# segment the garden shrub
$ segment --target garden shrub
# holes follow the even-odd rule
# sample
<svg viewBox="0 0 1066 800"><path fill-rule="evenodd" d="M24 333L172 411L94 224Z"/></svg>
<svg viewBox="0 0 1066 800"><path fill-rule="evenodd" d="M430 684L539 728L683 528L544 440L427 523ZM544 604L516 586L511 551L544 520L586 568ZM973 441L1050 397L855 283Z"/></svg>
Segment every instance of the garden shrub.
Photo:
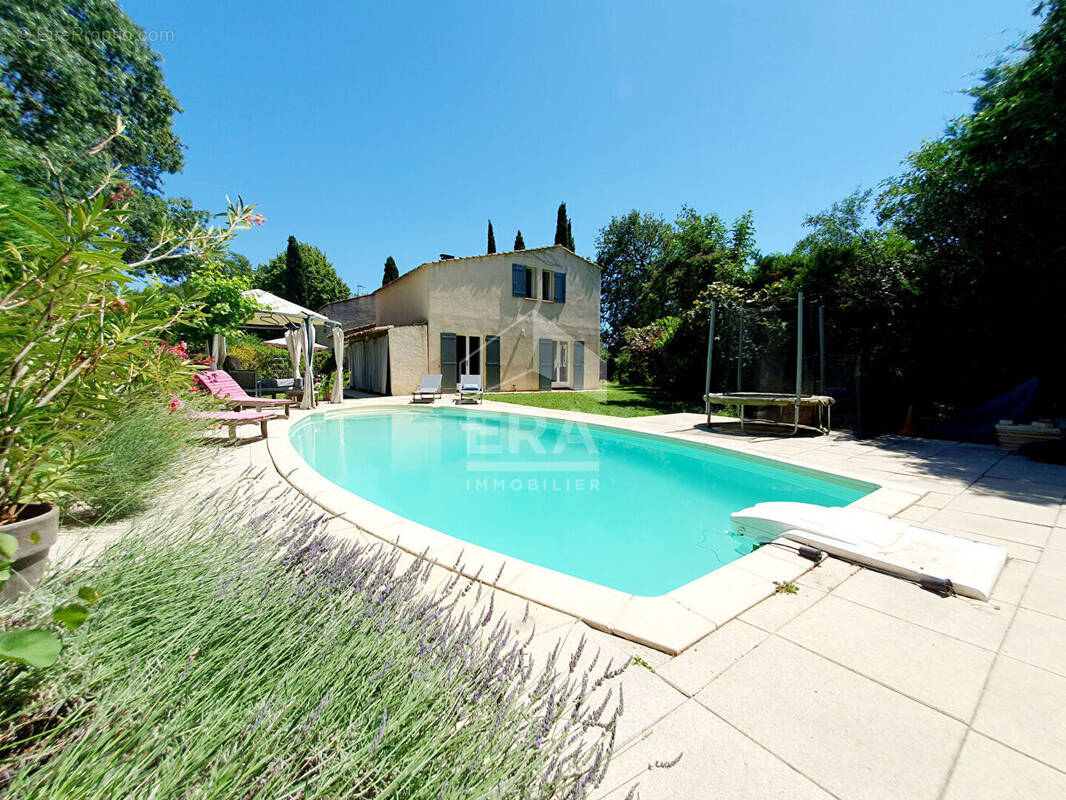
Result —
<svg viewBox="0 0 1066 800"><path fill-rule="evenodd" d="M202 458L205 452L197 445L209 423L190 417L187 413L201 398L172 398L168 405L158 400L140 403L106 426L88 449L88 460L69 478L73 490L65 499L63 510L65 515L96 522L109 521L143 511L162 491L172 485L178 469L188 473L190 463Z"/></svg>
<svg viewBox="0 0 1066 800"><path fill-rule="evenodd" d="M29 800L135 797L264 798L578 798L587 796L604 777L623 700L615 679L629 663L604 663L588 654L533 663L529 647L496 613L491 596L474 603L474 585L455 574L432 590L430 580L444 572L389 546L341 541L324 534L322 520L291 498L220 490L205 498L190 498L182 511L149 521L109 547L90 564L76 565L41 585L9 613L28 619L88 573L99 599L87 624L64 637L65 648L55 669L42 673L11 665L0 669L0 791Z"/></svg>

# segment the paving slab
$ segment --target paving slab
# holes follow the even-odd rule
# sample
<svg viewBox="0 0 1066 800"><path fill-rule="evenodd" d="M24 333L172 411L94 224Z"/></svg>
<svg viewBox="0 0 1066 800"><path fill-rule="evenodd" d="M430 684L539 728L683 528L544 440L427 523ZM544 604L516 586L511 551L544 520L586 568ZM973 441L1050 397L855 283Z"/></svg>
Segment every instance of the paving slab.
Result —
<svg viewBox="0 0 1066 800"><path fill-rule="evenodd" d="M1057 769L1066 771L1066 678L1006 656L1000 656L994 665L973 723L973 729Z"/></svg>
<svg viewBox="0 0 1066 800"><path fill-rule="evenodd" d="M999 648L1009 624L1014 610L1013 606L1000 602L984 602L961 597L942 597L925 590L914 584L884 574L863 570L836 591L834 596L857 603L929 629L994 652Z"/></svg>
<svg viewBox="0 0 1066 800"><path fill-rule="evenodd" d="M827 800L832 796L697 703L689 700L653 727L648 735L620 753L613 759L601 788L606 790L599 797L609 800L623 800L634 784L638 784L641 800L680 800L684 798L720 798L732 800L763 800L767 798L788 798L792 800ZM666 769L653 767L656 762L668 762L680 754L682 759L674 766Z"/></svg>
<svg viewBox="0 0 1066 800"><path fill-rule="evenodd" d="M1049 549L1044 552L1034 570L1022 600L1021 606L1066 619L1066 551Z"/></svg>
<svg viewBox="0 0 1066 800"><path fill-rule="evenodd" d="M760 645L697 695L698 701L832 794L857 800L880 800L887 796L936 799L944 784L967 729L962 723L776 636Z"/></svg>
<svg viewBox="0 0 1066 800"><path fill-rule="evenodd" d="M964 721L968 721L974 713L994 657L993 652L838 597L830 596L782 627L778 635L875 680L908 696Z"/></svg>
<svg viewBox="0 0 1066 800"><path fill-rule="evenodd" d="M1015 616L1002 648L1004 654L1016 659L1066 677L1066 619L1045 614L1030 609L1020 608Z"/></svg>
<svg viewBox="0 0 1066 800"><path fill-rule="evenodd" d="M1066 775L975 732L971 732L967 737L944 796L944 800L1006 800L1010 798L1020 800L1066 797Z"/></svg>
<svg viewBox="0 0 1066 800"><path fill-rule="evenodd" d="M692 696L768 637L768 633L736 618L715 631L678 656L656 669L659 675L688 696Z"/></svg>

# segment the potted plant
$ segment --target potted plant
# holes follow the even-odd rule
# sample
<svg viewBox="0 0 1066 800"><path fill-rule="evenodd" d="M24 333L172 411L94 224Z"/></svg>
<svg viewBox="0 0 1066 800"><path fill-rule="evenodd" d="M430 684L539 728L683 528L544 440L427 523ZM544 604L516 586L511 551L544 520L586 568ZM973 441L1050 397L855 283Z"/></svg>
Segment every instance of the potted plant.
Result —
<svg viewBox="0 0 1066 800"><path fill-rule="evenodd" d="M13 574L3 589L7 596L32 583L57 535L59 519L54 500L76 488L70 482L87 459L85 444L145 393L164 398L191 385L192 366L161 341L174 322L204 315L195 295L177 301L158 284L136 289L133 275L154 262L186 253L209 260L240 230L262 222L251 206L231 203L218 226L193 225L182 231L163 230L142 259L128 264L121 258L127 246L122 234L132 190L112 171L84 198L56 203L22 186L19 203L0 204L0 228L4 239L0 253L0 315L4 320L0 342L0 535L9 535L18 546L8 559ZM122 131L121 119L113 135L90 151L96 154ZM14 182L5 175L5 201Z"/></svg>

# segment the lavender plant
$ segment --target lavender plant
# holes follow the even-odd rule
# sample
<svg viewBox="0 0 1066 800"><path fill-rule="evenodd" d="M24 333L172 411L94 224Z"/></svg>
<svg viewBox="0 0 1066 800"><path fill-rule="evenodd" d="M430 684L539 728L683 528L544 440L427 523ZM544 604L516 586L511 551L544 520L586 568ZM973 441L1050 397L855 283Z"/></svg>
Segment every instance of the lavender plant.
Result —
<svg viewBox="0 0 1066 800"><path fill-rule="evenodd" d="M558 647L539 665L530 653L531 634L523 639L496 612L490 590L479 599L480 586L384 546L339 540L325 533L325 521L288 496L258 496L246 491L222 491L184 511L146 523L87 564L63 572L23 600L13 613L26 617L49 608L50 593L61 594L87 569L101 598L89 623L70 636L61 666L44 674L9 666L0 671L0 696L6 699L0 722L0 776L9 795L27 798L195 797L200 798L584 798L604 777L623 703L616 679L629 664L604 664L579 652L562 659Z"/></svg>

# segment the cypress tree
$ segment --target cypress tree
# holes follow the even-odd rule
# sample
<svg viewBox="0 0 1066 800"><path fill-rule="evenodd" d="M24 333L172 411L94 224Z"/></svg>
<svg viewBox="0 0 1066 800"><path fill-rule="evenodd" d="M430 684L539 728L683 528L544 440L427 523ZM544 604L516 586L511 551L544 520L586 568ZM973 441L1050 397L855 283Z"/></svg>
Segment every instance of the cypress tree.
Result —
<svg viewBox="0 0 1066 800"><path fill-rule="evenodd" d="M392 282L398 279L399 275L398 268L391 254L387 259L384 266L384 271L382 283L382 287L389 285Z"/></svg>
<svg viewBox="0 0 1066 800"><path fill-rule="evenodd" d="M285 285L287 299L301 306L306 306L307 302L308 279L299 245L294 236L289 235L285 257Z"/></svg>
<svg viewBox="0 0 1066 800"><path fill-rule="evenodd" d="M567 240L565 246L572 251L576 252L572 231L572 221L568 217L566 228L566 238Z"/></svg>
<svg viewBox="0 0 1066 800"><path fill-rule="evenodd" d="M516 234L514 245L514 250L522 250L526 249L525 243L520 230Z"/></svg>
<svg viewBox="0 0 1066 800"><path fill-rule="evenodd" d="M497 253L493 227L490 219L488 222L487 243L487 253L490 254Z"/></svg>
<svg viewBox="0 0 1066 800"><path fill-rule="evenodd" d="M557 217L554 241L554 244L566 246L567 242L567 225L568 221L565 201L559 204L557 212Z"/></svg>

